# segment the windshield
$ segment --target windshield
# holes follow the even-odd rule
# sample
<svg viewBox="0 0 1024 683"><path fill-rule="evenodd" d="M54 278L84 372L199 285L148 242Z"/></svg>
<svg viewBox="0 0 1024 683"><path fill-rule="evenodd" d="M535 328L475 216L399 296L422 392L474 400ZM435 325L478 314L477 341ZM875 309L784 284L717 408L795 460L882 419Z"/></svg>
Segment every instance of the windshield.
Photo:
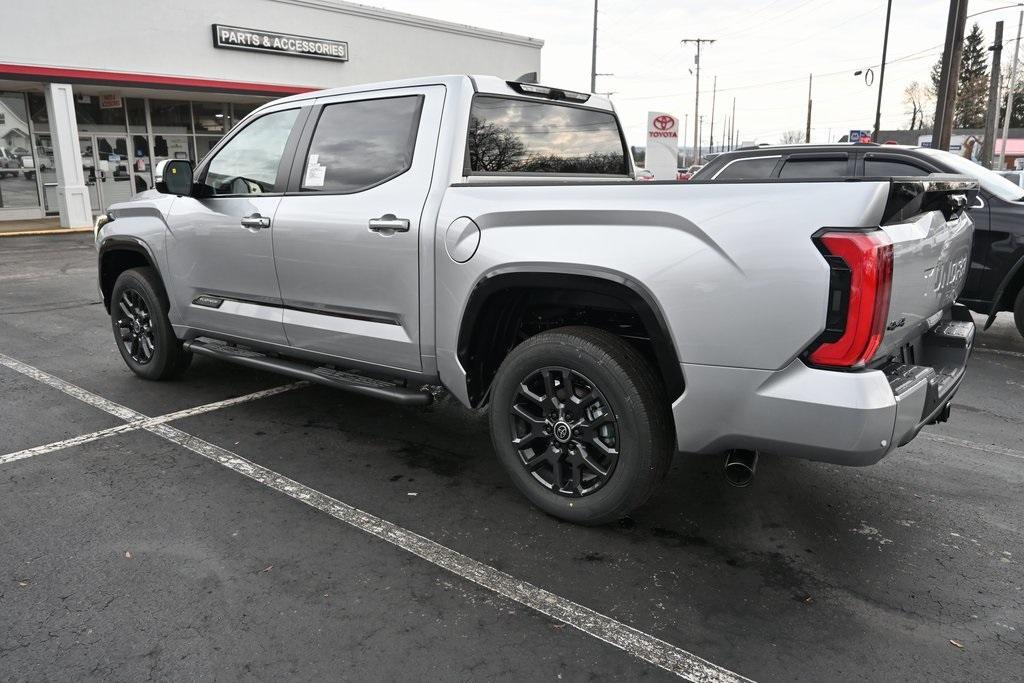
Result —
<svg viewBox="0 0 1024 683"><path fill-rule="evenodd" d="M958 173L969 176L978 180L983 190L1005 201L1019 201L1024 199L1024 189L995 172L987 169L966 158L945 151L927 148L922 148L920 151L927 155L952 168Z"/></svg>

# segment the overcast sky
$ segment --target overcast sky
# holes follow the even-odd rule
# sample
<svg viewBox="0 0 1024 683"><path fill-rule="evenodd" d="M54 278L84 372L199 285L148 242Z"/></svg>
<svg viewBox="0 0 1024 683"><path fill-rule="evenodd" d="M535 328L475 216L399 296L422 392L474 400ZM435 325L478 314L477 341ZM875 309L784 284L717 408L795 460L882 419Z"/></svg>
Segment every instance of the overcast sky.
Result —
<svg viewBox="0 0 1024 683"><path fill-rule="evenodd" d="M648 109L690 116L691 140L695 81L688 71L693 65L693 47L679 45L680 38L715 38L718 42L702 49L701 112L705 117L705 146L710 115L712 78L718 76L718 93L715 120L716 142L735 96L737 127L743 140L776 143L784 131L805 128L808 74L814 72L812 127L812 141L834 141L852 128L872 128L878 83L869 88L853 71L880 65L886 1L879 0L599 0L598 72L615 74L598 78L597 91L611 92L631 144L643 144ZM544 39L541 80L546 84L588 91L593 0L365 0L365 4ZM941 53L949 0L894 0L881 122L881 128L906 128L911 117L902 97L903 88L914 79L927 84L930 69ZM967 20L978 22L990 44L997 20L1004 20L1004 40L1013 41L1021 7L987 13ZM1014 4L1007 0L970 0L970 14Z"/></svg>

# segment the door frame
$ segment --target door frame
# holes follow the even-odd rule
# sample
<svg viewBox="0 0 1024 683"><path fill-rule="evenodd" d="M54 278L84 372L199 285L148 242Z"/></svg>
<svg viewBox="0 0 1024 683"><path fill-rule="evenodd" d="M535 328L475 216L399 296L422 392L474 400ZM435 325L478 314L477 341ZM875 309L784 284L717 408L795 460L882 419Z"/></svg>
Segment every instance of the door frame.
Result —
<svg viewBox="0 0 1024 683"><path fill-rule="evenodd" d="M92 183L89 182L88 174L84 174L86 187L95 187L96 203L92 208L93 215L97 215L103 212L110 203L105 195L103 184L105 180L100 183L97 171L100 161L97 142L97 138L120 138L124 140L126 153L123 158L127 165L129 175L128 180L130 193L128 198L135 197L135 179L134 160L130 153L132 144L131 135L127 133L84 133L78 132L79 154L81 159L86 159L82 149L82 140L88 140L92 150L91 154L94 170ZM90 193L90 203L92 203L92 193Z"/></svg>

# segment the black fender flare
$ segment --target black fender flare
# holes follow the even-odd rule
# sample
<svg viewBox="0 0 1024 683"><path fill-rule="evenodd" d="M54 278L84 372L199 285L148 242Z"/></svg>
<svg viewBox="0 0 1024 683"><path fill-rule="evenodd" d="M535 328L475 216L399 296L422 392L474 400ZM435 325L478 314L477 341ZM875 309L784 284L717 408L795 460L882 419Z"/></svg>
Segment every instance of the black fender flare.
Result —
<svg viewBox="0 0 1024 683"><path fill-rule="evenodd" d="M533 288L564 289L605 294L621 299L635 311L652 337L656 361L669 398L673 401L684 392L684 380L672 335L660 306L653 295L641 284L621 274L587 269L583 271L570 270L561 272L543 271L497 271L489 273L480 278L472 290L459 322L457 352L460 362L464 362L478 318L485 303L492 294L506 289Z"/></svg>
<svg viewBox="0 0 1024 683"><path fill-rule="evenodd" d="M97 275L99 287L102 293L104 306L109 313L110 307L110 290L103 287L103 267L104 259L111 251L128 251L141 254L149 264L155 269L163 282L163 277L157 260L150 246L144 241L136 237L124 235L116 235L103 238L99 244L97 258Z"/></svg>
<svg viewBox="0 0 1024 683"><path fill-rule="evenodd" d="M993 323L999 310L999 307L1007 288L1014 279L1019 273L1024 272L1024 256L1022 256L1007 273L997 288L989 315L982 330L987 330Z"/></svg>

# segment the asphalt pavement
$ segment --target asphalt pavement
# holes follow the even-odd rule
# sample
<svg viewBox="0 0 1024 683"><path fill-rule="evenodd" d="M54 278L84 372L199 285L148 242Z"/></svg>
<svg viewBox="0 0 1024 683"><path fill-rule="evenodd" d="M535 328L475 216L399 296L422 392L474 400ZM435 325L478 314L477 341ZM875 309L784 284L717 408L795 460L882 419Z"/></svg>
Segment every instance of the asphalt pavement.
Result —
<svg viewBox="0 0 1024 683"><path fill-rule="evenodd" d="M484 417L445 399L427 410L394 406L197 357L183 380L152 384L130 374L119 356L96 287L91 235L0 239L0 680L284 678L374 680L520 680L649 679L766 680L1022 680L1024 674L1024 342L1005 313L979 341L948 424L927 427L917 439L871 468L844 468L780 457L762 458L752 487L734 490L723 480L720 458L678 456L663 491L629 518L602 528L580 528L545 516L519 495L494 462Z"/></svg>

